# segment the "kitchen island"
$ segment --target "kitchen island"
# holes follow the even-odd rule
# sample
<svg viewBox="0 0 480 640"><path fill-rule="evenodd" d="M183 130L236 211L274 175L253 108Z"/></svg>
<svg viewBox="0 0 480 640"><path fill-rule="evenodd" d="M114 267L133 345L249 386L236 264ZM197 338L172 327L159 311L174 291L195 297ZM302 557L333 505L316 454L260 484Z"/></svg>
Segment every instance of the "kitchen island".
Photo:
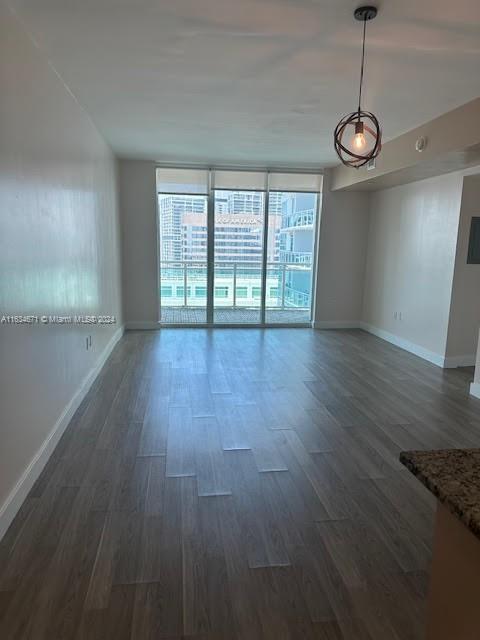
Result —
<svg viewBox="0 0 480 640"><path fill-rule="evenodd" d="M426 639L431 640L480 640L480 449L457 449L453 450L409 451L401 453L400 460L438 499L432 564L429 589Z"/></svg>

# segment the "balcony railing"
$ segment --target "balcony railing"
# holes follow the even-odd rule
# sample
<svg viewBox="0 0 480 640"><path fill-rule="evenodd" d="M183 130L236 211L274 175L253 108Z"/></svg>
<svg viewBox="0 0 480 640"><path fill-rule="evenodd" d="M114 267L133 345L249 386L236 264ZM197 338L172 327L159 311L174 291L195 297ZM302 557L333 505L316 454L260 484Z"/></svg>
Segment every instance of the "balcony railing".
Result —
<svg viewBox="0 0 480 640"><path fill-rule="evenodd" d="M293 264L300 264L311 265L312 259L312 255L310 252L306 252L290 251L280 250L280 260L283 262Z"/></svg>
<svg viewBox="0 0 480 640"><path fill-rule="evenodd" d="M262 268L260 264L244 262L214 262L214 307L245 308L259 308L261 303ZM160 287L161 303L163 307L202 307L206 305L207 295L207 266L205 262L175 261L161 261L160 266ZM282 310L289 309L310 309L311 299L310 289L311 285L311 267L297 262L268 262L266 276L266 308Z"/></svg>
<svg viewBox="0 0 480 640"><path fill-rule="evenodd" d="M313 208L309 210L299 211L289 214L282 214L282 228L287 228L289 229L297 227L312 227L314 223L315 215Z"/></svg>

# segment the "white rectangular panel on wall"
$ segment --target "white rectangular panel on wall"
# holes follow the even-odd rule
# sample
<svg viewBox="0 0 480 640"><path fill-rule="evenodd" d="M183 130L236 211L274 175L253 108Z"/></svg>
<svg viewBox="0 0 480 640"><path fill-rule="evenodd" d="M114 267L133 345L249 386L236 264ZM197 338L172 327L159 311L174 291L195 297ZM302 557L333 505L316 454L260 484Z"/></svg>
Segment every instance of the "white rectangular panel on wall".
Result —
<svg viewBox="0 0 480 640"><path fill-rule="evenodd" d="M269 189L273 191L288 191L299 192L303 191L308 192L321 192L322 188L323 176L318 174L300 173L280 173L272 172L269 176Z"/></svg>
<svg viewBox="0 0 480 640"><path fill-rule="evenodd" d="M157 189L159 193L179 193L208 194L208 171L203 169L167 168L157 168Z"/></svg>
<svg viewBox="0 0 480 640"><path fill-rule="evenodd" d="M265 190L266 186L266 173L262 172L233 170L216 170L214 174L214 185L216 189L249 190Z"/></svg>

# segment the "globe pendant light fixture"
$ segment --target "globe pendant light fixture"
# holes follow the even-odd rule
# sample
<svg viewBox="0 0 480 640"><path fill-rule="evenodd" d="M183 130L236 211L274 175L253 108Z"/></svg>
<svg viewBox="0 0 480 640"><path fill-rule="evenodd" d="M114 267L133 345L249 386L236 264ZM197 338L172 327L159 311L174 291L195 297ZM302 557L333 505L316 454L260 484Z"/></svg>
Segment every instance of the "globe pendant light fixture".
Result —
<svg viewBox="0 0 480 640"><path fill-rule="evenodd" d="M358 108L355 112L345 115L336 126L334 134L334 144L336 152L343 164L350 167L359 168L378 156L381 150L381 129L377 118L373 113L362 110L361 105L364 68L366 23L376 17L377 13L376 7L370 6L361 6L354 11L354 18L363 22L363 40L360 79Z"/></svg>

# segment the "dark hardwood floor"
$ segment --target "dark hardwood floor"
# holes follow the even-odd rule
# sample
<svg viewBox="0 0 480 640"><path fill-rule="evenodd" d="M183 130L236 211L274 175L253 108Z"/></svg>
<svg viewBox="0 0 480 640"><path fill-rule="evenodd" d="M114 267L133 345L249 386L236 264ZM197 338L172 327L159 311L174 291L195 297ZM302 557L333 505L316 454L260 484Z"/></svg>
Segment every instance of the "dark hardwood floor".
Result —
<svg viewBox="0 0 480 640"><path fill-rule="evenodd" d="M397 461L401 449L480 446L480 402L467 395L472 370L443 370L361 331L314 331L301 329L165 330L158 332L130 332L122 339L71 422L49 462L0 545L0 637L4 639L145 640L161 638L203 640L309 639L332 640L420 640L423 636L426 588L430 558L435 504L430 494Z"/></svg>

